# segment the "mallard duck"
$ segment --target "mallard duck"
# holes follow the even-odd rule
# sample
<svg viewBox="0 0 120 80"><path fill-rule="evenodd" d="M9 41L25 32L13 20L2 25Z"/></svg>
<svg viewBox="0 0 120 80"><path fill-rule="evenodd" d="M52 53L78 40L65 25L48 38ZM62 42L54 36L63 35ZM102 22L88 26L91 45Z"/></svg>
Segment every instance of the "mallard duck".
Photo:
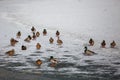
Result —
<svg viewBox="0 0 120 80"><path fill-rule="evenodd" d="M26 46L22 45L21 48L21 50L26 50L28 48Z"/></svg>
<svg viewBox="0 0 120 80"><path fill-rule="evenodd" d="M19 37L20 39L21 33L19 30L16 35L18 39Z"/></svg>
<svg viewBox="0 0 120 80"><path fill-rule="evenodd" d="M24 41L29 42L30 42L30 40L27 36L26 40L25 38Z"/></svg>
<svg viewBox="0 0 120 80"><path fill-rule="evenodd" d="M36 37L39 37L40 36L40 32L37 31L36 33Z"/></svg>
<svg viewBox="0 0 120 80"><path fill-rule="evenodd" d="M30 41L32 38L29 34L28 37Z"/></svg>
<svg viewBox="0 0 120 80"><path fill-rule="evenodd" d="M33 27L35 26L32 26L31 31L34 32L37 30Z"/></svg>
<svg viewBox="0 0 120 80"><path fill-rule="evenodd" d="M116 46L116 41L115 43L114 39L112 43L110 43L110 47L113 48Z"/></svg>
<svg viewBox="0 0 120 80"><path fill-rule="evenodd" d="M50 56L49 62L50 60L50 65L51 67L55 67L58 62L57 59L56 59L52 56Z"/></svg>
<svg viewBox="0 0 120 80"><path fill-rule="evenodd" d="M59 37L60 33L57 29L56 34L57 37L58 35Z"/></svg>
<svg viewBox="0 0 120 80"><path fill-rule="evenodd" d="M37 65L40 66L41 66L42 62L39 58L36 62Z"/></svg>
<svg viewBox="0 0 120 80"><path fill-rule="evenodd" d="M27 35L29 36L25 39L24 40L24 41L29 42L30 42L31 38L32 39L30 35Z"/></svg>
<svg viewBox="0 0 120 80"><path fill-rule="evenodd" d="M15 54L15 50L13 49L6 52L6 54L10 55L8 56L13 56Z"/></svg>
<svg viewBox="0 0 120 80"><path fill-rule="evenodd" d="M18 41L13 38L11 38L10 42L11 46L15 46L15 45Z"/></svg>
<svg viewBox="0 0 120 80"><path fill-rule="evenodd" d="M106 44L105 40L103 40L101 44L101 47L104 48L105 48Z"/></svg>
<svg viewBox="0 0 120 80"><path fill-rule="evenodd" d="M41 47L40 43L37 43L36 45L36 49L40 49Z"/></svg>
<svg viewBox="0 0 120 80"><path fill-rule="evenodd" d="M52 44L54 41L55 40L51 37L50 36L49 42Z"/></svg>
<svg viewBox="0 0 120 80"><path fill-rule="evenodd" d="M92 55L96 53L92 51L87 49L87 47L85 47L84 54L87 55Z"/></svg>
<svg viewBox="0 0 120 80"><path fill-rule="evenodd" d="M47 34L47 30L45 28L43 31L43 35L46 35Z"/></svg>
<svg viewBox="0 0 120 80"><path fill-rule="evenodd" d="M90 46L93 46L94 45L94 41L91 37L89 41Z"/></svg>
<svg viewBox="0 0 120 80"><path fill-rule="evenodd" d="M58 45L64 44L63 43L63 41L59 39L59 36L57 40Z"/></svg>
<svg viewBox="0 0 120 80"><path fill-rule="evenodd" d="M32 37L34 41L36 39L36 35L33 31L33 36Z"/></svg>

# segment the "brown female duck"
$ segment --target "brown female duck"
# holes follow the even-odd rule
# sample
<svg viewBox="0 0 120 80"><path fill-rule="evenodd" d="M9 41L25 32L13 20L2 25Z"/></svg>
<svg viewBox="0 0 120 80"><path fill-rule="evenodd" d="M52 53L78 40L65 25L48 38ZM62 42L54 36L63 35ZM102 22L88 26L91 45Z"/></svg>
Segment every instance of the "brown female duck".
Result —
<svg viewBox="0 0 120 80"><path fill-rule="evenodd" d="M40 49L41 47L40 43L37 43L36 45L36 49Z"/></svg>
<svg viewBox="0 0 120 80"><path fill-rule="evenodd" d="M116 41L115 43L114 39L112 43L110 43L110 47L113 48L116 46Z"/></svg>
<svg viewBox="0 0 120 80"><path fill-rule="evenodd" d="M42 62L39 58L36 62L37 65L40 66L41 66Z"/></svg>
<svg viewBox="0 0 120 80"><path fill-rule="evenodd" d="M50 36L49 42L52 44L54 41L55 40L51 37Z"/></svg>
<svg viewBox="0 0 120 80"><path fill-rule="evenodd" d="M105 48L106 44L105 40L103 40L101 44L101 47L104 48Z"/></svg>
<svg viewBox="0 0 120 80"><path fill-rule="evenodd" d="M90 46L93 46L94 45L94 41L91 37L89 41Z"/></svg>
<svg viewBox="0 0 120 80"><path fill-rule="evenodd" d="M15 50L13 49L6 52L6 54L10 55L8 56L13 56L15 54Z"/></svg>

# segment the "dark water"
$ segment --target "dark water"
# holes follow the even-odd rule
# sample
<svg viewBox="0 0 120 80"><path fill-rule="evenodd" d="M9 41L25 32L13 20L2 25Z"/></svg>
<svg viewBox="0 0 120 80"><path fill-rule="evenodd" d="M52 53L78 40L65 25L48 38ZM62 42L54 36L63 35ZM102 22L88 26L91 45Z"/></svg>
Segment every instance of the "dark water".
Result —
<svg viewBox="0 0 120 80"><path fill-rule="evenodd" d="M54 71L40 70L40 67L37 68L32 70L32 72L26 72L27 74L38 75L36 76L46 77L52 80L52 79L55 80L53 79L58 80L120 80L120 74L114 74L118 71L117 70L116 68L106 64L107 65L98 64L100 65L90 64L92 65L87 65L77 66L73 63L58 63L60 64L56 65L57 66L53 68L55 69ZM10 62L12 63L8 63L4 68L6 67L9 71L10 70L14 71L16 69L8 68L8 66L10 67L25 66L25 64L19 63L14 63ZM59 71L59 69L64 68L68 68L71 67L76 67L79 73L68 73L70 72L66 70L62 71ZM16 72L25 72L26 70L30 70L30 68L26 68L28 69L24 69L21 71L16 70ZM86 62L92 62L88 60L87 60ZM120 64L116 63L114 64L120 65ZM38 72L36 73L33 72ZM34 79L37 80L39 79Z"/></svg>

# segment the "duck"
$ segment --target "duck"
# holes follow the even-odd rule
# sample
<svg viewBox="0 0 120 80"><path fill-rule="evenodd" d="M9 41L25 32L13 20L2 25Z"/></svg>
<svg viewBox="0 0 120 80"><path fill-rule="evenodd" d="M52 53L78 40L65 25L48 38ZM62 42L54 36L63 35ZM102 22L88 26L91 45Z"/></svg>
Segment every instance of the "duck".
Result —
<svg viewBox="0 0 120 80"><path fill-rule="evenodd" d="M57 40L58 45L64 44L63 43L63 42L60 38L59 40L59 36Z"/></svg>
<svg viewBox="0 0 120 80"><path fill-rule="evenodd" d="M33 32L33 36L32 37L34 41L36 38L35 32Z"/></svg>
<svg viewBox="0 0 120 80"><path fill-rule="evenodd" d="M23 45L21 46L21 50L27 50L27 47Z"/></svg>
<svg viewBox="0 0 120 80"><path fill-rule="evenodd" d="M40 49L41 47L40 43L37 43L36 45L36 49Z"/></svg>
<svg viewBox="0 0 120 80"><path fill-rule="evenodd" d="M94 45L94 41L91 37L89 41L90 46L93 46Z"/></svg>
<svg viewBox="0 0 120 80"><path fill-rule="evenodd" d="M31 40L33 38L29 35L28 34L28 39Z"/></svg>
<svg viewBox="0 0 120 80"><path fill-rule="evenodd" d="M40 36L40 32L37 31L36 33L36 37L39 37Z"/></svg>
<svg viewBox="0 0 120 80"><path fill-rule="evenodd" d="M13 56L15 54L15 50L13 49L6 52L6 54L10 55L8 56Z"/></svg>
<svg viewBox="0 0 120 80"><path fill-rule="evenodd" d="M46 35L47 34L47 30L45 28L43 31L43 35Z"/></svg>
<svg viewBox="0 0 120 80"><path fill-rule="evenodd" d="M37 61L36 59L36 64L39 66L41 66L42 62L39 58Z"/></svg>
<svg viewBox="0 0 120 80"><path fill-rule="evenodd" d="M18 39L19 37L20 39L21 33L19 30L16 35Z"/></svg>
<svg viewBox="0 0 120 80"><path fill-rule="evenodd" d="M13 38L11 38L10 41L11 46L15 46L16 42L17 43L19 42Z"/></svg>
<svg viewBox="0 0 120 80"><path fill-rule="evenodd" d="M55 40L51 37L50 36L49 42L52 44L54 41Z"/></svg>
<svg viewBox="0 0 120 80"><path fill-rule="evenodd" d="M31 38L32 39L30 35L27 35L29 36L25 39L24 40L24 41L29 42L30 42Z"/></svg>
<svg viewBox="0 0 120 80"><path fill-rule="evenodd" d="M51 55L49 60L52 64L53 63L57 64L58 63L57 59L56 59L52 56Z"/></svg>
<svg viewBox="0 0 120 80"><path fill-rule="evenodd" d="M101 47L104 48L105 48L106 44L105 40L103 40L101 44Z"/></svg>
<svg viewBox="0 0 120 80"><path fill-rule="evenodd" d="M32 26L31 31L34 32L37 30L33 27L35 26Z"/></svg>
<svg viewBox="0 0 120 80"><path fill-rule="evenodd" d="M85 47L84 54L90 56L96 53L90 50L88 50L88 49L85 45L84 49Z"/></svg>
<svg viewBox="0 0 120 80"><path fill-rule="evenodd" d="M55 67L58 62L57 59L56 59L52 56L50 56L49 62L50 60L50 65L51 67Z"/></svg>
<svg viewBox="0 0 120 80"><path fill-rule="evenodd" d="M60 33L57 29L56 34L57 37L58 35L59 37Z"/></svg>
<svg viewBox="0 0 120 80"><path fill-rule="evenodd" d="M112 43L110 43L110 47L113 48L116 46L116 41L115 43L114 39Z"/></svg>

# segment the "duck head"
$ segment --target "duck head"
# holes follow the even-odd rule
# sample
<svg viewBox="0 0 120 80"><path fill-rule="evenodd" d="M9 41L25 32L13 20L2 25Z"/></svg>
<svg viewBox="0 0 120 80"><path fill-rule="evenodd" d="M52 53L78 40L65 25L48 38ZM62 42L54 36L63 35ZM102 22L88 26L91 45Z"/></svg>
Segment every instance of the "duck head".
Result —
<svg viewBox="0 0 120 80"><path fill-rule="evenodd" d="M50 59L53 59L55 57L51 56L50 55Z"/></svg>
<svg viewBox="0 0 120 80"><path fill-rule="evenodd" d="M85 45L84 49L87 50L87 47Z"/></svg>

